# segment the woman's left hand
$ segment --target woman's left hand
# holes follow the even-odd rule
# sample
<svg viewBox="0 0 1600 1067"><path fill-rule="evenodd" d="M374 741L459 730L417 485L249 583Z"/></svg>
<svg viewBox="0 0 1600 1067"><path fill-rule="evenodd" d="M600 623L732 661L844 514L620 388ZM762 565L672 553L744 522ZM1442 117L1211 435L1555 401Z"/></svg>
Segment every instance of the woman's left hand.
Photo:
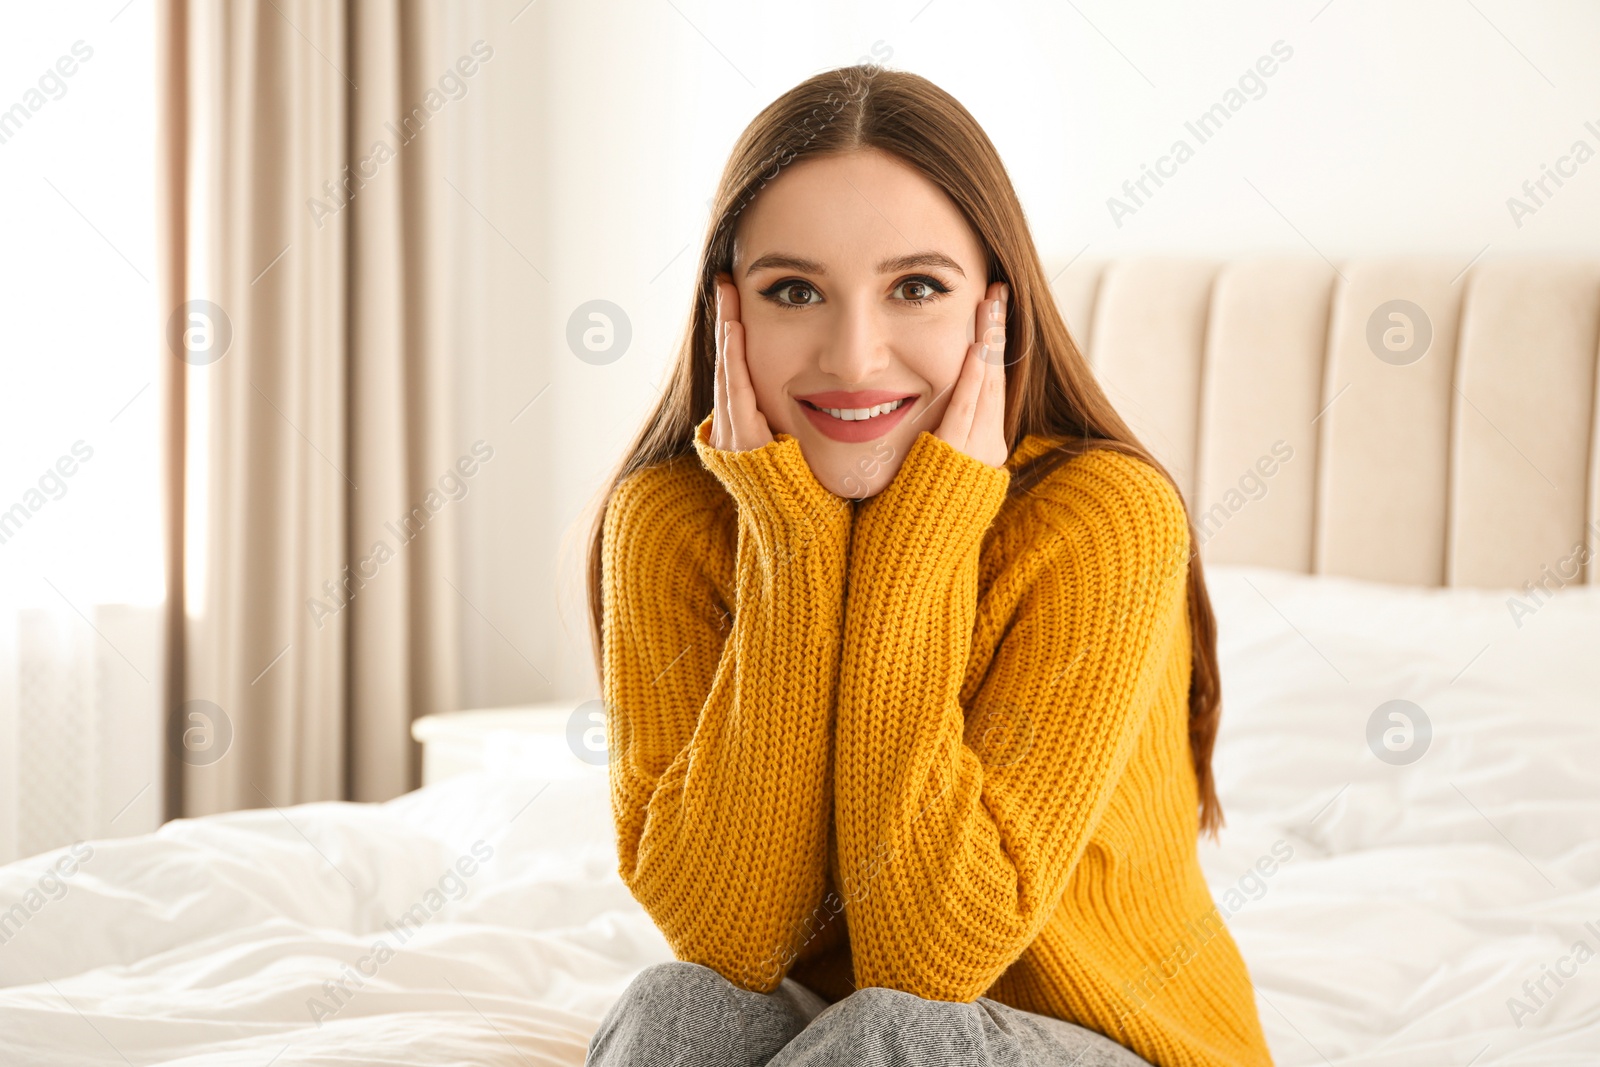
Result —
<svg viewBox="0 0 1600 1067"><path fill-rule="evenodd" d="M977 337L970 345L952 395L935 435L960 451L993 467L1002 467L1008 455L1004 432L1005 377L1005 326L1009 287L1002 282L991 283L977 310Z"/></svg>

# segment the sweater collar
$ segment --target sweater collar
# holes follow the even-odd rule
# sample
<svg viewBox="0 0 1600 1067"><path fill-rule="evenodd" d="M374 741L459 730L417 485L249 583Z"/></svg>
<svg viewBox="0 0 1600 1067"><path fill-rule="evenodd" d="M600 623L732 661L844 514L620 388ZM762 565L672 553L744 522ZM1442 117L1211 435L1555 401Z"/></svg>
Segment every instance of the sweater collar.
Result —
<svg viewBox="0 0 1600 1067"><path fill-rule="evenodd" d="M1054 448L1061 439L1050 435L1028 434L1013 448L1011 455L1006 460L1004 466L1009 470L1013 470L1023 463Z"/></svg>

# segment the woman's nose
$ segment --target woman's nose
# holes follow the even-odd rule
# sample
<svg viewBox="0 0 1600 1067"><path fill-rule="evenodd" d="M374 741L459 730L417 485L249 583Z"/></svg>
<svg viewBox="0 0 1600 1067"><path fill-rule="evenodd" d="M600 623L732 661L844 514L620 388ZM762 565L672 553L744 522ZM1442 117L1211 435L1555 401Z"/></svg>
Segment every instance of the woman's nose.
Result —
<svg viewBox="0 0 1600 1067"><path fill-rule="evenodd" d="M841 383L864 384L873 382L889 361L886 325L871 306L857 302L846 306L836 319L819 357L819 369Z"/></svg>

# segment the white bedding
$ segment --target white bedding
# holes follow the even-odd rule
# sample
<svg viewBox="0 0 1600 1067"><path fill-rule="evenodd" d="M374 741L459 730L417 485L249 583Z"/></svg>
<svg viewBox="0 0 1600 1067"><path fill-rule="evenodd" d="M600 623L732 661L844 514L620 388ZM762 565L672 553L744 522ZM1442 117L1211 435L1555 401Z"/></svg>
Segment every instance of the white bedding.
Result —
<svg viewBox="0 0 1600 1067"><path fill-rule="evenodd" d="M1406 590L1248 568L1211 567L1208 574L1219 621L1226 707L1214 764L1228 820L1221 845L1201 844L1205 870L1257 984L1262 1020L1279 1065L1597 1064L1600 1050L1600 589L1566 588L1516 625L1503 593ZM603 769L558 782L489 774L457 777L381 805L319 804L177 821L146 837L90 843L67 849L0 867L0 1063L33 1065L580 1064L592 1029L638 968L672 954L616 876ZM1380 761L1366 741L1372 709L1398 697L1422 706L1434 730L1423 756L1405 765ZM1548 997L1522 987L1543 977ZM414 929L388 926L410 911Z"/></svg>

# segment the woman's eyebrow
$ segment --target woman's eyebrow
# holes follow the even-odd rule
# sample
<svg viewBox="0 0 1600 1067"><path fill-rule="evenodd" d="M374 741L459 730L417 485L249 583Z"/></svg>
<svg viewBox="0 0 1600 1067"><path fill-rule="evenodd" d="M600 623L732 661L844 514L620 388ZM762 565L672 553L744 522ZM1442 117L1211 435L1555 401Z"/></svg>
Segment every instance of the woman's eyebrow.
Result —
<svg viewBox="0 0 1600 1067"><path fill-rule="evenodd" d="M940 267L953 271L965 278L964 272L958 264L948 256L936 251L921 251L907 254L885 260L878 265L878 273L885 274L917 267ZM745 270L747 276L761 269L772 268L785 268L826 277L827 270L821 263L799 256L783 253L768 253L754 260Z"/></svg>

